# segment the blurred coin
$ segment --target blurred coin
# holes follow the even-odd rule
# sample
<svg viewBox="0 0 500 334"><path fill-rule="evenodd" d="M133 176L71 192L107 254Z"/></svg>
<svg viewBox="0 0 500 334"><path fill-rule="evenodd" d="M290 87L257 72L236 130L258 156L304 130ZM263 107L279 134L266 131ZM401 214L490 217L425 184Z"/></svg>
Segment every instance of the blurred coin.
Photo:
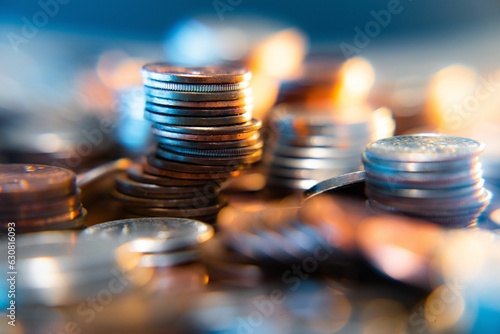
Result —
<svg viewBox="0 0 500 334"><path fill-rule="evenodd" d="M52 216L44 217L24 218L15 220L16 228L20 231L24 229L39 228L54 226L71 221L82 216L84 216L84 212L83 208L78 208L78 209L58 214ZM9 223L14 220L8 219L0 219L0 228L6 229Z"/></svg>
<svg viewBox="0 0 500 334"><path fill-rule="evenodd" d="M4 203L0 203L0 219L13 219L11 220L27 218L42 218L59 214L75 210L81 209L81 201L79 193L75 195L65 196L60 198L56 198L45 200L41 200L33 202L24 202L14 205L4 205Z"/></svg>
<svg viewBox="0 0 500 334"><path fill-rule="evenodd" d="M94 225L84 230L81 235L94 238L109 239L117 239L121 242L126 242L136 240L141 240L131 247L136 251L147 253L161 253L193 246L210 239L214 233L213 227L197 220L180 218L160 217L162 218L145 218L129 219L112 221Z"/></svg>
<svg viewBox="0 0 500 334"><path fill-rule="evenodd" d="M183 179L170 178L165 176L158 176L151 174L145 173L140 165L136 164L137 165L133 165L127 169L127 175L133 180L146 183L169 187L172 186L176 187L199 186L204 186L207 181L202 179L191 179L187 180Z"/></svg>
<svg viewBox="0 0 500 334"><path fill-rule="evenodd" d="M4 203L14 203L30 201L68 195L76 191L76 175L72 171L62 168L44 165L6 164L0 164L0 200Z"/></svg>
<svg viewBox="0 0 500 334"><path fill-rule="evenodd" d="M152 133L156 138L161 137L180 140L189 141L214 142L234 141L238 141L256 137L255 136L255 130L251 131L239 132L233 132L229 134L194 134L178 132L172 132L169 130L164 131L157 128L157 127L162 125L156 124L157 126L152 126Z"/></svg>
<svg viewBox="0 0 500 334"><path fill-rule="evenodd" d="M365 171L357 171L332 178L318 183L305 191L304 190L303 197L305 201L315 196L326 192L359 184L364 184L365 180Z"/></svg>
<svg viewBox="0 0 500 334"><path fill-rule="evenodd" d="M234 169L238 167L234 164L229 164L229 163L225 166L213 166L192 164L185 162L178 162L171 160L167 160L162 158L158 156L154 153L152 153L147 156L147 163L154 167L161 169L177 172L190 173L198 174L217 173L230 173Z"/></svg>
<svg viewBox="0 0 500 334"><path fill-rule="evenodd" d="M273 162L274 165L292 168L320 169L323 168L348 168L359 169L358 166L362 166L360 157L356 157L348 159L333 159L307 158L301 159L276 156Z"/></svg>
<svg viewBox="0 0 500 334"><path fill-rule="evenodd" d="M215 181L221 179L226 179L231 176L231 172L219 171L221 172L208 172L192 173L186 172L186 173L174 171L158 168L148 164L143 164L143 170L147 173L158 176L176 179L180 181L185 181L184 185L189 185L204 184L210 180ZM179 184L182 185L182 183Z"/></svg>
<svg viewBox="0 0 500 334"><path fill-rule="evenodd" d="M167 199L145 198L129 196L121 193L115 190L111 190L111 196L119 200L127 206L146 207L171 208L197 205L199 203L214 204L218 199L214 196L209 197L202 194L200 197L184 198Z"/></svg>
<svg viewBox="0 0 500 334"><path fill-rule="evenodd" d="M226 126L215 126L211 127L207 126L178 126L159 124L154 124L153 128L164 131L179 133L191 134L204 135L227 135L239 133L244 132L253 132L259 130L262 126L261 122L256 119L253 119L250 121L242 124Z"/></svg>

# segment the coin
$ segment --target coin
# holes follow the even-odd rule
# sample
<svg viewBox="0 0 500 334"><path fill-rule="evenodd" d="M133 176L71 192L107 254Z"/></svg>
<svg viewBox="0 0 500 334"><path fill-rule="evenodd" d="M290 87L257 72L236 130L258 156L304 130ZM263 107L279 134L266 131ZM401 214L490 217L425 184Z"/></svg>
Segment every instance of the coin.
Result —
<svg viewBox="0 0 500 334"><path fill-rule="evenodd" d="M165 199L145 198L129 196L121 193L115 190L111 190L111 196L119 200L126 205L128 210L132 207L148 207L167 208L171 208L191 206L196 206L199 202L207 205L215 203L217 199L211 196L209 197L202 194L200 197L196 197L179 199Z"/></svg>
<svg viewBox="0 0 500 334"><path fill-rule="evenodd" d="M203 125L208 126L222 126L242 124L251 120L251 113L247 113L238 115L231 116L217 117L189 117L177 116L165 115L159 114L145 110L144 115L144 119L161 124L175 125L180 126L199 126Z"/></svg>
<svg viewBox="0 0 500 334"><path fill-rule="evenodd" d="M0 206L0 219L8 219L15 220L19 219L42 218L53 216L81 209L82 207L80 196L79 194L64 197L32 202L22 202L18 204L9 206Z"/></svg>
<svg viewBox="0 0 500 334"><path fill-rule="evenodd" d="M204 186L207 182L206 180L192 179L179 179L163 176L157 176L153 174L144 173L141 165L135 164L127 169L127 176L136 181L146 183L153 184L161 186L170 187L179 187L200 186Z"/></svg>
<svg viewBox="0 0 500 334"><path fill-rule="evenodd" d="M303 196L304 200L308 200L314 196L330 191L347 187L360 184L364 184L365 180L365 171L357 171L355 172L349 173L328 179L318 183L315 185L304 191Z"/></svg>
<svg viewBox="0 0 500 334"><path fill-rule="evenodd" d="M228 100L224 101L220 100L214 101L185 101L154 97L150 95L145 95L146 102L147 102L164 106L181 107L195 108L199 109L212 108L227 108L240 107L248 105L252 103L252 97L247 97L235 100Z"/></svg>
<svg viewBox="0 0 500 334"><path fill-rule="evenodd" d="M154 124L153 128L158 130L171 132L178 133L198 135L229 135L248 132L254 132L259 130L262 125L260 121L256 119L253 119L250 121L242 124L226 126L214 126L210 127L206 126L179 126L160 124Z"/></svg>
<svg viewBox="0 0 500 334"><path fill-rule="evenodd" d="M129 212L152 217L167 217L184 218L188 217L192 219L202 220L201 216L202 217L217 214L220 210L220 209L226 205L225 203L218 203L218 204L211 206L196 208L182 208L182 207L173 209L173 208L139 207L128 207L127 209Z"/></svg>
<svg viewBox="0 0 500 334"><path fill-rule="evenodd" d="M51 198L68 195L76 191L76 177L73 171L62 168L51 166L27 164L0 164L0 200L4 203L16 203L20 201L26 202L35 200Z"/></svg>
<svg viewBox="0 0 500 334"><path fill-rule="evenodd" d="M163 147L157 147L156 154L160 157L167 160L171 160L181 162L204 165L226 166L229 164L233 165L236 164L251 164L257 162L261 159L262 154L262 150L255 150L251 153L246 155L229 157L225 156L212 156L208 155L202 156L194 156L171 151L167 150Z"/></svg>
<svg viewBox="0 0 500 334"><path fill-rule="evenodd" d="M125 173L115 176L115 184L118 191L126 195L137 197L159 199L182 199L195 197L195 194L203 193L204 189L203 187L170 187L160 186L153 184L137 182L128 178ZM218 189L211 189L212 193L216 195L218 193Z"/></svg>
<svg viewBox="0 0 500 334"><path fill-rule="evenodd" d="M258 131L249 137L244 139L239 140L209 141L194 141L168 138L162 137L155 135L155 139L159 144L164 145L168 145L168 147L181 147L197 149L224 149L237 148L251 146L257 144L261 140Z"/></svg>
<svg viewBox="0 0 500 334"><path fill-rule="evenodd" d="M240 115L248 113L252 111L252 106L251 104L243 106L231 108L212 108L208 109L190 108L185 108L159 105L150 103L145 103L145 110L159 114L164 115L178 116L187 117L226 117Z"/></svg>
<svg viewBox="0 0 500 334"><path fill-rule="evenodd" d="M423 134L419 135L398 136L382 139L367 145L365 153L368 159L374 159L403 162L422 162L429 161L433 162L452 161L478 157L484 151L484 145L474 140L466 138L434 134Z"/></svg>
<svg viewBox="0 0 500 334"><path fill-rule="evenodd" d="M283 157L280 156L278 157L275 156L273 160L273 165L294 168L316 169L329 168L350 168L358 170L361 165L361 161L360 157L353 158L344 160L344 159L319 159L314 158L302 159Z"/></svg>
<svg viewBox="0 0 500 334"><path fill-rule="evenodd" d="M144 239L140 242L143 253L161 253L193 246L196 244L207 241L213 236L214 232L213 227L202 222L191 219L162 217L160 218L145 218L118 220L97 224L85 229L81 235L94 238L107 239L117 239L121 242L126 242L138 239ZM148 239L146 242L144 238Z"/></svg>
<svg viewBox="0 0 500 334"><path fill-rule="evenodd" d="M247 81L251 79L251 73L242 68L238 68L227 66L189 67L191 68L174 66L166 63L154 63L145 65L142 69L142 77L165 82L185 83L192 84L232 84Z"/></svg>
<svg viewBox="0 0 500 334"><path fill-rule="evenodd" d="M144 91L147 96L155 97L165 99L182 101L201 102L208 102L241 100L250 97L251 93L249 89L229 91L225 92L196 92L174 91L145 87Z"/></svg>
<svg viewBox="0 0 500 334"><path fill-rule="evenodd" d="M143 82L145 87L150 87L155 88L175 91L190 92L225 92L237 90L241 90L249 87L249 81L243 81L238 83L226 84L187 84L154 80L144 77Z"/></svg>
<svg viewBox="0 0 500 334"><path fill-rule="evenodd" d="M240 156L249 155L261 150L263 147L263 142L261 141L254 144L255 145L239 148L232 148L222 149L224 148L216 149L195 149L178 147L172 146L167 148L172 151L187 155L213 157L236 157Z"/></svg>
<svg viewBox="0 0 500 334"><path fill-rule="evenodd" d="M166 160L160 157L157 157L153 152L147 156L147 163L154 167L166 170L175 172L192 173L196 174L219 173L229 173L237 170L238 166L229 163L224 166L213 166L192 164L184 162L178 162L171 160Z"/></svg>
<svg viewBox="0 0 500 334"><path fill-rule="evenodd" d="M174 179L181 179L186 181L185 185L191 182L194 184L204 184L210 180L214 182L220 180L226 180L232 174L229 172L217 172L209 173L211 172L203 173L186 173L167 170L158 168L148 164L143 165L143 170L148 173L153 175L171 178ZM194 182L194 180L205 181L200 183Z"/></svg>
<svg viewBox="0 0 500 334"><path fill-rule="evenodd" d="M229 134L194 134L165 131L159 129L155 127L152 128L152 133L158 141L158 137L188 141L214 142L231 141L239 141L256 137L255 136L255 131L236 132Z"/></svg>
<svg viewBox="0 0 500 334"><path fill-rule="evenodd" d="M59 214L47 217L23 218L14 220L16 225L16 229L26 229L42 227L47 227L51 225L55 225L65 223L84 215L83 209L79 208L80 209L73 210ZM0 219L0 228L5 230L8 226L13 220Z"/></svg>

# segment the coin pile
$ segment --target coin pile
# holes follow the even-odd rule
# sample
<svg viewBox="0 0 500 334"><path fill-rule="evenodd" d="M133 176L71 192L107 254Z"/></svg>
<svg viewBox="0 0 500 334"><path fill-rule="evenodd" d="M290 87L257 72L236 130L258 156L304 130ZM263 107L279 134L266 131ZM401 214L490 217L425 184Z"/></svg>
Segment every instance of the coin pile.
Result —
<svg viewBox="0 0 500 334"><path fill-rule="evenodd" d="M447 226L467 226L473 223L488 204L492 195L483 187L482 168L479 158L483 154L484 146L475 140L459 137L435 134L420 134L382 139L369 144L363 154L363 162L365 170L366 188L366 194L372 207L386 211L402 213L423 218Z"/></svg>
<svg viewBox="0 0 500 334"><path fill-rule="evenodd" d="M16 233L44 230L77 229L83 227L87 211L81 206L80 191L76 183L76 176L72 171L62 168L44 165L18 164L0 164L0 229L5 230L10 226L15 226Z"/></svg>
<svg viewBox="0 0 500 334"><path fill-rule="evenodd" d="M127 249L140 256L138 265L141 267L156 268L173 266L198 260L200 256L199 245L212 237L214 233L213 227L202 222L194 220L181 218L144 218L128 219L112 221L94 225L84 230L81 235L90 239L108 240L125 244Z"/></svg>
<svg viewBox="0 0 500 334"><path fill-rule="evenodd" d="M214 221L217 213L226 203L224 198L219 195L222 183L251 164L260 160L263 146L259 133L261 122L252 118L251 95L249 85L250 73L245 70L228 66L220 66L197 68L182 68L159 63L145 65L142 70L146 99L144 117L153 123L152 133L159 146L139 165L135 165L117 179L117 185L114 196L126 204L125 210L137 216L161 216L193 218L208 222Z"/></svg>
<svg viewBox="0 0 500 334"><path fill-rule="evenodd" d="M361 154L366 144L376 139L392 136L395 126L390 111L384 108L379 109L371 113L368 112L361 117L337 116L330 110L311 110L306 107L281 105L275 110L274 127L277 132L276 140L271 150L267 180L268 185L283 188L304 190L310 188L320 181L347 173L356 171L361 169Z"/></svg>

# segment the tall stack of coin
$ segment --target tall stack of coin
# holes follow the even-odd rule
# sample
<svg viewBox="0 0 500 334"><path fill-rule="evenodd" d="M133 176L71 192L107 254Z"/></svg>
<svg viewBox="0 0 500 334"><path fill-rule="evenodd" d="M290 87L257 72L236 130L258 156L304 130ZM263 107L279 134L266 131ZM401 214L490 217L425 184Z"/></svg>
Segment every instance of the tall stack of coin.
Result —
<svg viewBox="0 0 500 334"><path fill-rule="evenodd" d="M304 190L311 187L320 181L346 173L361 170L361 154L366 144L375 139L391 136L394 130L394 123L390 111L384 108L379 109L373 112L363 112L360 117L344 113L344 116L337 115L331 110L311 110L304 106L281 105L274 110L274 128L277 133L276 140L271 150L267 180L268 185L283 188ZM354 110L358 115L360 110Z"/></svg>
<svg viewBox="0 0 500 334"><path fill-rule="evenodd" d="M434 134L418 134L420 135L400 136L383 139L370 143L363 154L366 182L366 194L372 207L392 212L397 212L428 219L434 222L449 226L466 226L472 224L488 204L491 196L489 192L483 187L482 168L479 158L483 152L484 146L475 140L459 137Z"/></svg>
<svg viewBox="0 0 500 334"><path fill-rule="evenodd" d="M11 226L15 227L17 233L44 230L69 229L77 229L83 227L86 213L81 203L80 192L76 184L76 176L72 171L62 168L44 165L0 164L0 229L4 230Z"/></svg>
<svg viewBox="0 0 500 334"><path fill-rule="evenodd" d="M251 164L260 160L263 146L259 132L262 123L252 118L249 82L251 75L245 70L228 66L220 66L197 68L184 68L158 63L144 65L142 72L146 97L145 118L153 123L152 130L153 135L158 144L156 150L148 155L141 165L134 166L117 178L117 188L114 195L126 204L126 211L139 216L163 216L193 218L205 221L213 221L217 213L225 204L224 198L219 195L222 183Z"/></svg>

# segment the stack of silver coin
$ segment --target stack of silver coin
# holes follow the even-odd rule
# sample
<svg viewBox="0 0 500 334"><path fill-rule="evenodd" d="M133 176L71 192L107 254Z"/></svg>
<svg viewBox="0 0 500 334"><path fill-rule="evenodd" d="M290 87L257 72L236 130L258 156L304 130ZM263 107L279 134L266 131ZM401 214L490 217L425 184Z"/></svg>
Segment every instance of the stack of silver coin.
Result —
<svg viewBox="0 0 500 334"><path fill-rule="evenodd" d="M202 222L190 219L178 218L144 218L128 219L112 221L94 225L86 229L82 232L81 236L91 239L107 240L126 244L126 248L131 252L140 256L138 264L140 267L155 268L169 267L191 262L198 260L200 257L200 251L198 246L212 237L214 233L213 227Z"/></svg>
<svg viewBox="0 0 500 334"><path fill-rule="evenodd" d="M158 143L156 150L148 155L141 165L134 166L117 178L117 187L114 196L126 204L125 210L137 216L164 216L190 218L195 218L206 222L214 220L217 213L226 204L223 197L219 195L222 183L230 177L239 173L251 164L260 160L263 146L259 132L262 123L252 117L251 93L249 88L251 75L247 70L225 66L220 66L197 68L184 68L158 63L145 65L142 70L146 98L145 118L153 123L152 130L154 138Z"/></svg>
<svg viewBox="0 0 500 334"><path fill-rule="evenodd" d="M369 144L363 154L363 159L366 181L366 194L372 207L386 211L402 213L423 218L447 226L467 226L473 224L490 201L491 194L483 187L482 168L479 158L483 154L484 146L480 143L471 139L459 137L435 134L421 134L417 135L399 136L379 140Z"/></svg>
<svg viewBox="0 0 500 334"><path fill-rule="evenodd" d="M81 203L80 191L77 186L75 173L66 169L47 165L17 164L0 164L0 230L5 230L9 227L14 227L17 233L45 230L76 229L82 228L85 222L86 212Z"/></svg>
<svg viewBox="0 0 500 334"><path fill-rule="evenodd" d="M362 164L360 156L366 144L377 139L392 136L395 126L390 111L384 108L379 109L371 113L367 112L360 117L336 116L332 110L311 110L306 107L281 105L274 110L273 128L277 131L276 141L271 144L267 181L268 185L283 188L303 190L308 189L320 181L354 171L360 170Z"/></svg>

